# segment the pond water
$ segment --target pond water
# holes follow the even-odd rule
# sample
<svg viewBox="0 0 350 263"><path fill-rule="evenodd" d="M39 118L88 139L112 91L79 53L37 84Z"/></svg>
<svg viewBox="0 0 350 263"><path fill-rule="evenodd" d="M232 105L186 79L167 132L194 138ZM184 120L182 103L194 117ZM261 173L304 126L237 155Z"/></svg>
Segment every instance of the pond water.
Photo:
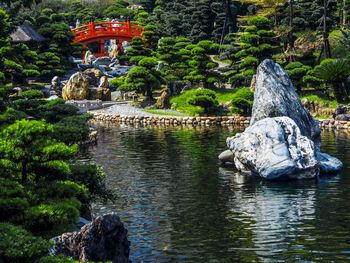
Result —
<svg viewBox="0 0 350 263"><path fill-rule="evenodd" d="M108 185L116 191L119 196L114 205L96 204L94 208L98 214L115 212L119 215L129 231L129 239L131 243L131 261L136 262L292 262L350 262L350 135L331 132L323 132L323 150L341 159L346 164L342 174L330 177L322 177L317 180L286 182L269 182L239 174L229 168L222 168L217 159L218 154L226 148L225 143L226 137L233 135L236 131L222 128L162 128L123 126L118 125L98 126L99 132L98 145L90 148L84 153L85 157L102 165L108 174Z"/></svg>

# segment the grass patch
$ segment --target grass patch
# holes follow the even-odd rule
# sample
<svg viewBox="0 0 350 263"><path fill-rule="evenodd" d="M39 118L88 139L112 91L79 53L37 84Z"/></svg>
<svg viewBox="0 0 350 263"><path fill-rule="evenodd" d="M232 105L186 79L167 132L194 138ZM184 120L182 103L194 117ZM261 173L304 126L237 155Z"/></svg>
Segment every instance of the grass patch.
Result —
<svg viewBox="0 0 350 263"><path fill-rule="evenodd" d="M203 108L196 106L190 105L188 102L189 98L193 97L195 93L195 89L193 89L185 92L177 96L172 97L170 100L172 106L176 105L175 109L180 112L184 113L190 116L198 116L203 114L204 112ZM238 89L220 89L218 90L214 90L217 100L220 104L231 103L232 99L233 99L234 95Z"/></svg>
<svg viewBox="0 0 350 263"><path fill-rule="evenodd" d="M324 98L318 95L309 95L301 97L301 99L306 99L310 102L316 102L319 106L323 107L334 108L334 109L338 107L339 104L338 104L336 100L330 100L326 98Z"/></svg>
<svg viewBox="0 0 350 263"><path fill-rule="evenodd" d="M219 103L219 104L230 103L234 97L235 92L236 94L237 89L221 89L216 91L217 99Z"/></svg>
<svg viewBox="0 0 350 263"><path fill-rule="evenodd" d="M171 116L185 116L185 114L180 112L173 112L165 111L154 109L145 109L142 111L149 113L158 115Z"/></svg>

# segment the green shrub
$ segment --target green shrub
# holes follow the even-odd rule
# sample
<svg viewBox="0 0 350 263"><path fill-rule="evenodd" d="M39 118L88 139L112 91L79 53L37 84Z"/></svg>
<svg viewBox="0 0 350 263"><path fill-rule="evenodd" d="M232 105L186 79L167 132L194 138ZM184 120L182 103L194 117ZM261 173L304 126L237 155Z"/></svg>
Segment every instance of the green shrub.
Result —
<svg viewBox="0 0 350 263"><path fill-rule="evenodd" d="M240 114L245 116L249 116L251 113L252 108L253 104L254 96L253 92L249 90L251 89L246 88L242 88L237 91L234 96L231 102L231 108L232 112L236 114Z"/></svg>
<svg viewBox="0 0 350 263"><path fill-rule="evenodd" d="M251 25L256 26L258 28L268 28L270 25L270 20L267 18L263 16L254 16L248 19L248 24Z"/></svg>
<svg viewBox="0 0 350 263"><path fill-rule="evenodd" d="M252 56L248 56L244 58L242 62L241 62L239 66L240 66L240 68L252 67L256 67L258 64L259 63L258 59Z"/></svg>
<svg viewBox="0 0 350 263"><path fill-rule="evenodd" d="M24 98L29 100L33 99L37 99L44 98L44 95L42 91L36 90L26 90L28 91L23 91L20 95L21 98Z"/></svg>
<svg viewBox="0 0 350 263"><path fill-rule="evenodd" d="M204 109L204 113L210 113L215 112L218 106L216 95L214 91L207 89L203 89L202 88L195 90L195 91L192 96L187 99L187 103L191 105L198 106Z"/></svg>
<svg viewBox="0 0 350 263"><path fill-rule="evenodd" d="M70 170L71 168L71 174L69 179L75 182L85 185L88 189L90 194L90 198L95 200L100 199L104 201L108 201L109 200L113 201L115 197L114 193L110 190L108 190L105 183L106 175L101 167L95 164L90 163L86 164L81 164L71 165Z"/></svg>
<svg viewBox="0 0 350 263"><path fill-rule="evenodd" d="M80 202L85 203L87 202L89 197L89 193L87 187L84 185L80 184L70 181L56 181L58 182L47 183L37 189L36 188L36 192L40 197L43 201L50 199L57 199L55 200L64 199L77 198Z"/></svg>
<svg viewBox="0 0 350 263"><path fill-rule="evenodd" d="M301 91L301 84L303 79L306 74L310 71L311 67L303 64L299 62L291 62L285 66L285 69L292 81L294 85L297 89L299 91Z"/></svg>
<svg viewBox="0 0 350 263"><path fill-rule="evenodd" d="M34 232L39 233L52 232L58 234L59 231L66 231L70 230L77 220L79 216L79 211L81 204L78 200L74 198L68 199L60 199L56 201L52 201L47 203L43 203L30 208L27 213L28 217L27 224L30 229Z"/></svg>
<svg viewBox="0 0 350 263"><path fill-rule="evenodd" d="M49 251L51 244L45 240L39 237L32 236L29 232L25 230L20 227L7 223L0 223L0 262L23 263L31 263L42 257L47 255Z"/></svg>
<svg viewBox="0 0 350 263"><path fill-rule="evenodd" d="M53 137L57 140L65 143L69 145L85 141L88 139L90 132L89 125L88 127L87 121L92 117L86 113L82 115L74 116L67 117L56 123L54 125Z"/></svg>
<svg viewBox="0 0 350 263"><path fill-rule="evenodd" d="M14 181L8 179L0 178L0 221L6 221L10 220L15 221L21 220L21 218L24 212L29 206L28 197L24 187L20 184Z"/></svg>
<svg viewBox="0 0 350 263"><path fill-rule="evenodd" d="M253 44L257 43L258 39L259 41L259 36L254 34L245 32L246 33L244 33L240 36L240 40L245 43Z"/></svg>
<svg viewBox="0 0 350 263"><path fill-rule="evenodd" d="M41 114L40 115L46 120L51 123L54 123L60 121L66 117L71 117L69 116L77 115L79 108L75 106L71 105L65 104L60 103L60 100L53 102L49 102L48 105L46 104L39 107L39 110L41 110Z"/></svg>

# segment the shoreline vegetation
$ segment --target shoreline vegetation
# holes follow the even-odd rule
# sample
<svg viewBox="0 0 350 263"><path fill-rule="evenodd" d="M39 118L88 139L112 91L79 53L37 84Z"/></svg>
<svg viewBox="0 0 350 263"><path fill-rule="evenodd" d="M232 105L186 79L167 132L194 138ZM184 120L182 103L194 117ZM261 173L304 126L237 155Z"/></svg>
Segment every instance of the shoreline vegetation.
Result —
<svg viewBox="0 0 350 263"><path fill-rule="evenodd" d="M271 1L263 0L220 1L216 0L101 0L97 1L79 0L0 0L0 262L43 263L76 262L77 258L49 255L53 237L74 230L80 216L91 219L90 204L98 200L111 203L118 197L106 184L106 174L98 164L78 161L81 142L96 140L89 126L91 118L112 122L164 125L248 125L253 103L256 68L268 57L279 63L286 70L304 106L322 122L321 127L350 130L348 108L350 89L350 1L288 0ZM75 94L94 95L111 99L111 92L121 92L136 100L146 113L157 115L153 117L94 113L85 113L79 108L68 104L60 97L68 82L75 73L79 81L73 84ZM84 46L80 43L73 43L74 35L71 29L93 22L113 21L129 21L144 27L143 36L133 38L130 43L113 43L109 40ZM93 54L99 54L103 49L112 51L107 56L113 56L113 64L122 72L112 76L104 73L111 64L101 65L83 72L77 72L75 61L79 60L84 52L91 54L81 66L93 67L92 61L100 61ZM326 119L340 108L342 119Z"/></svg>

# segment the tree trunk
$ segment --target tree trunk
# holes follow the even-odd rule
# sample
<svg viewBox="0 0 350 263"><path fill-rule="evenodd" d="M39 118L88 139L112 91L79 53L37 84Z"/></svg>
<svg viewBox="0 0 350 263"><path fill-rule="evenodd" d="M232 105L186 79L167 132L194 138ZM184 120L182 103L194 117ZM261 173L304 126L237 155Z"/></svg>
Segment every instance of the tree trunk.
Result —
<svg viewBox="0 0 350 263"><path fill-rule="evenodd" d="M335 98L338 103L346 103L347 101L347 97L346 92L345 90L342 82L337 82L333 84L333 89Z"/></svg>
<svg viewBox="0 0 350 263"><path fill-rule="evenodd" d="M22 161L22 183L24 184L26 183L28 179L27 178L27 163L26 161Z"/></svg>
<svg viewBox="0 0 350 263"><path fill-rule="evenodd" d="M146 92L148 97L150 101L153 101L153 97L152 88L148 85L146 89L148 91Z"/></svg>

